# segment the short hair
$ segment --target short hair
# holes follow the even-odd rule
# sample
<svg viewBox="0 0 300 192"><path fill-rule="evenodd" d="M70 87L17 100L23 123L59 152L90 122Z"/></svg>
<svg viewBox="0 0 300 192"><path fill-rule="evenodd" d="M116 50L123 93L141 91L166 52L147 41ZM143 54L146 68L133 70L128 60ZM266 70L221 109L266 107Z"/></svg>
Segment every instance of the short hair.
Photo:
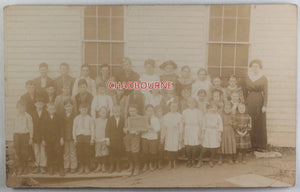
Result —
<svg viewBox="0 0 300 192"><path fill-rule="evenodd" d="M191 68L187 65L183 65L185 66L181 67L181 71L184 71L182 70L189 69L187 70L191 71Z"/></svg>
<svg viewBox="0 0 300 192"><path fill-rule="evenodd" d="M198 96L203 93L203 95L204 93L206 97L207 95L207 91L205 89L201 89L197 92L197 96Z"/></svg>
<svg viewBox="0 0 300 192"><path fill-rule="evenodd" d="M55 109L55 105L54 102L51 102L47 103L47 108L50 107L54 107Z"/></svg>
<svg viewBox="0 0 300 192"><path fill-rule="evenodd" d="M200 68L197 73L198 76L200 72L204 71L207 76L208 74L208 73L206 69L204 68Z"/></svg>
<svg viewBox="0 0 300 192"><path fill-rule="evenodd" d="M43 62L39 64L39 69L43 67L46 67L48 70L48 64L44 62Z"/></svg>
<svg viewBox="0 0 300 192"><path fill-rule="evenodd" d="M130 107L128 108L133 108L138 109L138 106L136 104L132 104L128 106Z"/></svg>
<svg viewBox="0 0 300 192"><path fill-rule="evenodd" d="M123 63L128 62L131 66L132 64L131 59L129 57L125 57L122 59Z"/></svg>
<svg viewBox="0 0 300 192"><path fill-rule="evenodd" d="M145 107L145 111L149 108L155 109L154 108L154 106L150 104L147 104Z"/></svg>
<svg viewBox="0 0 300 192"><path fill-rule="evenodd" d="M26 110L26 102L25 104L24 100L21 99L17 101L16 106L18 108L21 106L25 108Z"/></svg>
<svg viewBox="0 0 300 192"><path fill-rule="evenodd" d="M44 97L40 96L36 96L38 97L35 97L34 103L40 102L45 103L45 101Z"/></svg>
<svg viewBox="0 0 300 192"><path fill-rule="evenodd" d="M221 95L220 96L224 93L219 89L212 89L211 93L214 94L216 92L217 92Z"/></svg>
<svg viewBox="0 0 300 192"><path fill-rule="evenodd" d="M254 59L256 60L252 60L249 65L250 69L253 65L254 64L258 64L261 70L263 68L262 63L262 61L258 59Z"/></svg>
<svg viewBox="0 0 300 192"><path fill-rule="evenodd" d="M88 64L84 64L81 66L81 70L84 68L88 68L89 70L89 65Z"/></svg>
<svg viewBox="0 0 300 192"><path fill-rule="evenodd" d="M145 59L144 66L148 65L152 65L150 66L155 67L155 61L152 59L147 59L146 61Z"/></svg>
<svg viewBox="0 0 300 192"><path fill-rule="evenodd" d="M87 81L84 79L80 79L78 82L78 86L84 85L88 86Z"/></svg>
<svg viewBox="0 0 300 192"><path fill-rule="evenodd" d="M65 62L64 62L60 64L60 67L64 66L68 68L69 68L69 64Z"/></svg>
<svg viewBox="0 0 300 192"><path fill-rule="evenodd" d="M69 104L73 105L74 104L73 100L69 98L69 99L64 100L63 105L64 103L64 106Z"/></svg>
<svg viewBox="0 0 300 192"><path fill-rule="evenodd" d="M27 82L26 80L25 86L31 86L31 85L35 86L35 84L33 80L28 80Z"/></svg>

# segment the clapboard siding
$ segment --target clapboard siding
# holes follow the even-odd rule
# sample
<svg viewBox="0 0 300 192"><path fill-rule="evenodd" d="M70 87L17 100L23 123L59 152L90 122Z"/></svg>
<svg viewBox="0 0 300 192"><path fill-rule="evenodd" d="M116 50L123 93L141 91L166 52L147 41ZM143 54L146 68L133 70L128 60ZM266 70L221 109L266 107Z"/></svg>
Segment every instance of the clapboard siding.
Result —
<svg viewBox="0 0 300 192"><path fill-rule="evenodd" d="M6 121L7 139L11 139L11 127L12 119L15 113L15 104L18 99L25 91L25 84L26 80L33 79L39 75L38 68L39 63L46 62L49 64L49 77L56 77L59 73L59 63L66 62L70 64L71 72L72 76L77 76L82 62L82 7L56 6L10 6L5 9L5 21L5 71L7 75L6 82Z"/></svg>
<svg viewBox="0 0 300 192"><path fill-rule="evenodd" d="M143 73L143 64L146 59L150 58L155 59L158 66L164 61L172 59L180 66L189 65L193 68L198 68L205 65L207 56L206 52L207 46L208 14L209 6L167 6L161 5L159 6L129 6L126 10L126 36L127 40L126 49L127 47L126 54L131 57L136 70Z"/></svg>
<svg viewBox="0 0 300 192"><path fill-rule="evenodd" d="M297 67L296 60L297 56L296 53L297 41L296 37L297 19L297 8L293 5L257 5L252 7L251 43L251 58L253 59L257 58L262 60L264 67L264 71L269 81L269 94L267 120L268 138L270 144L280 146L291 146L295 147L296 143L295 134L296 136L296 87Z"/></svg>

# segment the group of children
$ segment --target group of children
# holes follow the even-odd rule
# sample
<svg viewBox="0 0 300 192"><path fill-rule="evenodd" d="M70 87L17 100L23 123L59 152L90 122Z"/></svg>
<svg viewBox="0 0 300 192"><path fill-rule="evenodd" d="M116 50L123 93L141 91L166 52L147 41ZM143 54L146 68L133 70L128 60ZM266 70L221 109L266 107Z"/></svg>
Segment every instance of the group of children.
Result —
<svg viewBox="0 0 300 192"><path fill-rule="evenodd" d="M163 167L166 158L170 169L176 167L176 161L178 154L184 150L188 167L201 167L205 157L209 154L209 165L213 167L216 154L219 165L228 156L229 163L238 162L237 154L241 153L241 162L246 163L245 154L250 147L251 118L246 112L242 90L238 85L236 76L229 77L229 86L223 89L220 77L216 77L211 81L205 69L199 69L196 81L190 76L191 69L187 66L182 67L180 77L175 72L177 65L172 61L168 61L159 66L164 73L159 77L154 72L155 64L153 60L145 60L145 74L137 78L147 81L157 80L174 82L174 90L108 90L106 81L97 83L88 76L89 67L84 64L81 68L81 77L76 80L68 75L69 66L65 63L60 64L61 76L53 80L47 76L48 66L43 62L39 67L41 77L26 82L27 93L23 95L17 103L18 112L14 120L14 146L18 161L18 174L28 173L28 160L33 158L35 163L33 173L48 173L52 175L58 172L60 176L71 173L107 172L122 171L125 160L128 170L133 175L137 175L142 171L153 170ZM141 116L148 117L147 130L140 131L131 129L128 118ZM131 61L127 57L124 61L125 70L125 80L132 77ZM34 155L29 152L33 149ZM105 70L108 66L101 67Z"/></svg>

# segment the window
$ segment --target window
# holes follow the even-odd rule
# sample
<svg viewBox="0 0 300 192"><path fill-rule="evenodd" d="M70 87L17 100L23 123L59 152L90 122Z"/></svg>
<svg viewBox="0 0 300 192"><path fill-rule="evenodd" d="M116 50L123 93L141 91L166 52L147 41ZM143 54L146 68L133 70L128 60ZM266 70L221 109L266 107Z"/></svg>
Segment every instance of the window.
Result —
<svg viewBox="0 0 300 192"><path fill-rule="evenodd" d="M84 62L91 67L91 77L95 78L99 72L99 66L103 64L107 64L111 66L111 70L110 73L111 75L119 69L121 65L124 54L124 6L86 6L84 12Z"/></svg>
<svg viewBox="0 0 300 192"><path fill-rule="evenodd" d="M249 45L250 13L251 9L250 5L210 5L209 31L208 54L208 69L209 73L213 76L222 76L220 77L225 78L233 74L234 74L241 78L245 77L247 73L248 59Z"/></svg>

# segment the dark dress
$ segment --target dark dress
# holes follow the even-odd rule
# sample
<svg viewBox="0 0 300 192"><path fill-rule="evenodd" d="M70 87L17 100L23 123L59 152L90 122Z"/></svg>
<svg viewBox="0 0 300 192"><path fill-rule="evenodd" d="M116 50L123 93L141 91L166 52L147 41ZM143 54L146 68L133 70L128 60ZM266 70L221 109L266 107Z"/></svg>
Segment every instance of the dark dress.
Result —
<svg viewBox="0 0 300 192"><path fill-rule="evenodd" d="M109 118L108 119L105 133L106 137L110 139L110 146L109 144L110 152L110 156L113 158L121 157L120 156L123 150L123 129L125 124L125 120L121 117L117 126L117 123L116 118L113 116Z"/></svg>
<svg viewBox="0 0 300 192"><path fill-rule="evenodd" d="M246 103L248 108L248 112L252 120L252 121L251 143L253 148L260 148L265 149L267 144L267 140L266 119L266 114L262 112L262 108L263 106L267 106L268 90L268 82L267 77L263 76L256 80L257 81L253 81L248 77L247 76L245 93Z"/></svg>

